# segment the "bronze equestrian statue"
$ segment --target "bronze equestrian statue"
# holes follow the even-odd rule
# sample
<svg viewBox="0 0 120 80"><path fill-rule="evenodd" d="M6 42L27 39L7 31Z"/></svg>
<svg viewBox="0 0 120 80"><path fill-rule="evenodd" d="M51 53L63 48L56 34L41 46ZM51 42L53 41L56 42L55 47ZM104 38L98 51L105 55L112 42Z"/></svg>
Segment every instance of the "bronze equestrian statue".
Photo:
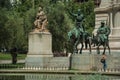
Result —
<svg viewBox="0 0 120 80"><path fill-rule="evenodd" d="M110 54L109 40L108 38L111 31L109 27L105 25L105 22L103 21L102 20L101 25L98 29L97 32L96 41L97 39L96 43L97 41L97 54L100 54L99 46L100 48L101 44L104 48L104 50L102 54L105 54L106 47L108 47L109 53Z"/></svg>
<svg viewBox="0 0 120 80"><path fill-rule="evenodd" d="M81 44L81 48L79 53L82 54L82 50L84 46L84 42L87 43L86 41L88 41L85 39L89 39L85 37L89 37L87 35L87 33L84 28L83 25L84 17L82 13L81 15L81 11L79 8L77 14L69 12L71 15L75 17L75 27L70 31L68 33L69 40L73 39L71 40L74 42L73 49L74 50L73 53L78 53L78 51L77 47L79 43ZM91 52L91 47L89 43L90 49L90 54ZM86 46L86 48L87 48L87 47Z"/></svg>

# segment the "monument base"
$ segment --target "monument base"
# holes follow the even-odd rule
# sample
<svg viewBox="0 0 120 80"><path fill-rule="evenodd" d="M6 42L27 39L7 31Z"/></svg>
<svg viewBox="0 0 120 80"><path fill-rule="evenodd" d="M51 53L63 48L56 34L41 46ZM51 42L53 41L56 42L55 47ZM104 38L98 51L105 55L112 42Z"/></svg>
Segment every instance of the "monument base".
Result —
<svg viewBox="0 0 120 80"><path fill-rule="evenodd" d="M29 48L27 56L25 60L25 63L26 67L46 67L48 63L53 56L52 51L52 47L51 49L52 45L52 36L51 38L52 35L48 32L31 32L29 35Z"/></svg>
<svg viewBox="0 0 120 80"><path fill-rule="evenodd" d="M34 55L27 55L26 61L26 65L25 63L26 67L35 67L39 68L40 67L44 67L44 68L48 66L48 64L52 57L48 56Z"/></svg>
<svg viewBox="0 0 120 80"><path fill-rule="evenodd" d="M85 71L98 71L103 69L103 65L100 61L102 57L102 55L95 54L91 54L86 53L82 54L73 54L72 56L71 65L71 69ZM120 58L119 60L120 55L116 53L111 54L113 55L106 55L106 59L107 67L108 70L114 69L115 70L119 70L120 68L120 61L119 63Z"/></svg>
<svg viewBox="0 0 120 80"><path fill-rule="evenodd" d="M43 70L68 70L69 68L69 57L53 57L52 48L52 35L48 32L31 32L29 35L29 48L28 52L29 51L25 60L25 64L26 68L30 68L34 69L35 68Z"/></svg>
<svg viewBox="0 0 120 80"><path fill-rule="evenodd" d="M69 57L54 57L48 56L34 55L27 55L26 62L25 64L26 68L30 68L34 69L35 68L39 68L41 70L68 70L69 68L69 63L70 65L69 61Z"/></svg>

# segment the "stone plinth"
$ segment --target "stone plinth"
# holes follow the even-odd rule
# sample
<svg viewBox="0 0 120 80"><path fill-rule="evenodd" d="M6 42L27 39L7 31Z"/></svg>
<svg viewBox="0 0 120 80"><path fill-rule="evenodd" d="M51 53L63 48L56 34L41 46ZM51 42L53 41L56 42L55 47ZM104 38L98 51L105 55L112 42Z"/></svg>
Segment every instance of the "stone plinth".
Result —
<svg viewBox="0 0 120 80"><path fill-rule="evenodd" d="M40 32L34 33L36 32L31 32L29 35L29 47L28 52L29 50L28 54L31 55L40 55L49 56L47 55L52 56L53 56L52 51L52 35L48 32Z"/></svg>
<svg viewBox="0 0 120 80"><path fill-rule="evenodd" d="M92 66L94 63L93 56L89 54L73 54L72 56L71 69L75 69L84 70L91 70L89 69L93 67Z"/></svg>
<svg viewBox="0 0 120 80"><path fill-rule="evenodd" d="M25 63L27 67L45 67L46 65L53 56L52 51L52 35L48 32L31 32L29 35L29 46L28 53L26 58Z"/></svg>

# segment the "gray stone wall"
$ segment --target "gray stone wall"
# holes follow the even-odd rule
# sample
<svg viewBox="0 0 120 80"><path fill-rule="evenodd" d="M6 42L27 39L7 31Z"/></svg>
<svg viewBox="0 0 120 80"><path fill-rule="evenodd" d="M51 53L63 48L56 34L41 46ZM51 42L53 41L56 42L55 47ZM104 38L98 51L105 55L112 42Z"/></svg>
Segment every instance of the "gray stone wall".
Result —
<svg viewBox="0 0 120 80"><path fill-rule="evenodd" d="M69 57L46 57L42 56L41 58L41 56L37 57L39 56L35 57L34 56L32 57L27 57L26 67L28 68L32 67L33 68L40 68L42 70L68 70L70 65Z"/></svg>
<svg viewBox="0 0 120 80"><path fill-rule="evenodd" d="M101 62L100 61L102 57L102 55L94 54L73 54L72 57L72 64L71 69L77 69L83 71L92 71L90 70L94 71L97 71L102 70L103 66ZM120 68L120 57L119 59L120 55L120 54L115 53L114 55L114 53L110 55L106 55L107 69L110 70L119 70Z"/></svg>

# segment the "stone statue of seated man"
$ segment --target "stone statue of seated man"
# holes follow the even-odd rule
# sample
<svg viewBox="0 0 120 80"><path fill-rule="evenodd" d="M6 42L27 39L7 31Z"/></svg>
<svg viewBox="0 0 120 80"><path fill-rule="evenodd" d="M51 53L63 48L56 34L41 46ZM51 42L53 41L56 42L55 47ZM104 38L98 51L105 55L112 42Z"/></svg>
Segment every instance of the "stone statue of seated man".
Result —
<svg viewBox="0 0 120 80"><path fill-rule="evenodd" d="M36 16L36 20L34 21L35 29L34 31L49 31L46 29L47 23L48 25L47 17L41 7L40 6L38 12Z"/></svg>

